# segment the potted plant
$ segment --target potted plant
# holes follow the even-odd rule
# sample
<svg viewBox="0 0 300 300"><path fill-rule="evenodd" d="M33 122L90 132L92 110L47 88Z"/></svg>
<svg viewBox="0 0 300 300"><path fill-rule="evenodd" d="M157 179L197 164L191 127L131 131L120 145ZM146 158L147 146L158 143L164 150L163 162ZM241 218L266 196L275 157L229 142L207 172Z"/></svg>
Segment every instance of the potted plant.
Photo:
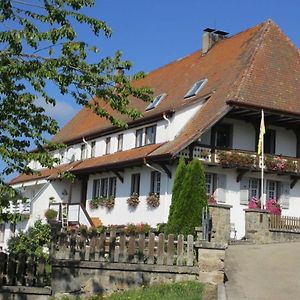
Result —
<svg viewBox="0 0 300 300"><path fill-rule="evenodd" d="M53 209L50 208L46 210L45 215L46 218L49 223L56 221L57 221L57 219L58 211L57 211Z"/></svg>
<svg viewBox="0 0 300 300"><path fill-rule="evenodd" d="M155 208L157 208L160 204L160 195L156 193L149 193L148 198L147 196L146 201L148 205L149 206Z"/></svg>
<svg viewBox="0 0 300 300"><path fill-rule="evenodd" d="M127 200L127 202L129 206L130 207L132 208L136 208L138 205L140 201L139 199L139 195L137 193L133 193Z"/></svg>

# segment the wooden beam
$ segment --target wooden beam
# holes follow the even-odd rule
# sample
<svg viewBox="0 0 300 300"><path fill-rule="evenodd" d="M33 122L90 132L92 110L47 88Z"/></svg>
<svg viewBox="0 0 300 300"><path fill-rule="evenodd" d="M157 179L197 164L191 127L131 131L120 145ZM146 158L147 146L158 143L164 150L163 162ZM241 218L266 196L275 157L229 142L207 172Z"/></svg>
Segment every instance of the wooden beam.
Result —
<svg viewBox="0 0 300 300"><path fill-rule="evenodd" d="M290 186L291 189L293 189L293 188L296 184L300 178L300 177L296 176L291 176L291 181L292 179Z"/></svg>
<svg viewBox="0 0 300 300"><path fill-rule="evenodd" d="M124 179L122 175L117 171L112 171L118 178L121 182L122 184L124 181Z"/></svg>
<svg viewBox="0 0 300 300"><path fill-rule="evenodd" d="M238 174L236 180L236 182L240 182L243 177L248 170L249 169L237 169Z"/></svg>
<svg viewBox="0 0 300 300"><path fill-rule="evenodd" d="M159 165L166 173L171 180L172 177L172 173L171 172L165 164L161 163L159 163Z"/></svg>

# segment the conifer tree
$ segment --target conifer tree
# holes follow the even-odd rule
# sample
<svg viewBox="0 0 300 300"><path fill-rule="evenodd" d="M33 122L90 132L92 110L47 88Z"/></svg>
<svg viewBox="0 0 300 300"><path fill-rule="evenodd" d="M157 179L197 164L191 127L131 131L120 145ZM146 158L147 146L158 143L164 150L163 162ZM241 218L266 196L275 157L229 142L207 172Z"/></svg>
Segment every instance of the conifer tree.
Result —
<svg viewBox="0 0 300 300"><path fill-rule="evenodd" d="M173 223L176 224L171 228L175 231L172 233L181 233L186 235L195 233L195 227L201 225L202 217L201 219L203 207L207 206L207 199L205 181L205 175L203 166L199 160L193 160L187 167L183 181L181 185L179 196L176 200L174 210L172 214Z"/></svg>
<svg viewBox="0 0 300 300"><path fill-rule="evenodd" d="M172 199L170 208L169 212L168 221L166 226L165 233L169 234L170 233L175 233L179 230L177 227L177 220L173 216L176 209L177 203L179 201L179 197L182 187L183 182L187 168L185 161L183 157L180 157L176 170L172 193Z"/></svg>

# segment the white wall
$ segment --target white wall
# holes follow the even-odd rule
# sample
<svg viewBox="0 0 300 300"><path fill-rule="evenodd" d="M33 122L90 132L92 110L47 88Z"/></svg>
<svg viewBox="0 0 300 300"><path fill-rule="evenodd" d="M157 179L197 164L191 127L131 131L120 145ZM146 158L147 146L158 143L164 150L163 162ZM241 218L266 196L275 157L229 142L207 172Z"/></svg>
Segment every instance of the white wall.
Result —
<svg viewBox="0 0 300 300"><path fill-rule="evenodd" d="M171 197L172 181L174 179L169 179L165 173L161 172L161 187L160 206L157 208L149 208L146 202L146 198L150 190L150 174L152 169L145 167L135 167L137 168L126 169L122 175L124 179L123 183L117 178L117 190L114 208L110 211L105 208L100 208L96 210L91 210L89 206L89 202L92 198L93 186L93 180L96 179L105 177L116 176L112 173L106 173L91 175L88 183L87 202L87 210L91 217L99 217L104 225L113 224L121 224L145 222L154 226L158 223L167 221ZM130 210L128 207L127 200L130 195L131 183L131 174L140 172L140 202L138 206L135 210Z"/></svg>

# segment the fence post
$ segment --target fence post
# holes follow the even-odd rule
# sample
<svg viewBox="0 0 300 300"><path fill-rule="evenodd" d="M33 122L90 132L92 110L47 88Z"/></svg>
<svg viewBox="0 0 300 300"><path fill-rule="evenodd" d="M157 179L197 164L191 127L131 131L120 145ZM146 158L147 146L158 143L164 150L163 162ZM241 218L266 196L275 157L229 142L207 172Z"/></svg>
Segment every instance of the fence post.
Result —
<svg viewBox="0 0 300 300"><path fill-rule="evenodd" d="M161 233L159 235L158 245L157 258L157 264L159 265L163 265L164 263L164 258L165 254L164 249L164 243L165 243L164 239L164 235L165 234Z"/></svg>
<svg viewBox="0 0 300 300"><path fill-rule="evenodd" d="M167 253L167 265L173 265L174 261L174 236L173 234L169 234L168 236Z"/></svg>
<svg viewBox="0 0 300 300"><path fill-rule="evenodd" d="M155 235L154 233L150 233L149 235L148 250L148 257L147 264L154 264L154 255L155 239Z"/></svg>

